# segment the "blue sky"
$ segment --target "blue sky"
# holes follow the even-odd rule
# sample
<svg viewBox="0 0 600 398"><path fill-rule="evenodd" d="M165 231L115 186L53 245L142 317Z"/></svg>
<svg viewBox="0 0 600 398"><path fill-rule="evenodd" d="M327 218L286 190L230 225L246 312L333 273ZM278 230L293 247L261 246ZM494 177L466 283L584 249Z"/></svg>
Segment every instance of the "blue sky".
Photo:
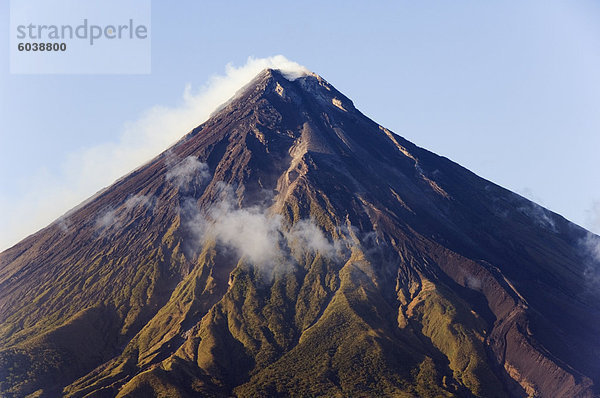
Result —
<svg viewBox="0 0 600 398"><path fill-rule="evenodd" d="M600 227L600 3L594 1L438 1L358 2L352 1L257 2L152 1L152 73L147 75L10 75L7 55L0 64L0 221L0 249L9 247L107 184L100 179L67 176L88 151L122 140L123 131L141 126L139 121L162 106L172 110L186 105L185 88L194 95L209 87L211 77L224 74L227 63L241 68L250 56L260 58L281 54L324 77L353 100L364 114L413 142L457 162L488 179L521 194L598 233ZM0 9L3 24L0 52L8 54L9 1L3 0ZM56 187L79 185L72 195L60 197ZM88 164L91 175L101 174L107 164Z"/></svg>

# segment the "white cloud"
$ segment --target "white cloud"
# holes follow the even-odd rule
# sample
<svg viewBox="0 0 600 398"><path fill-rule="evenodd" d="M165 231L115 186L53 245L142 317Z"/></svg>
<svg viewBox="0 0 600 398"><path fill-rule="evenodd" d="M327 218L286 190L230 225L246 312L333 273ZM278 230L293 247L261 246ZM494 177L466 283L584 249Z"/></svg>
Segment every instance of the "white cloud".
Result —
<svg viewBox="0 0 600 398"><path fill-rule="evenodd" d="M249 58L244 66L236 67L230 64L226 66L224 75L214 76L199 91L193 91L189 85L185 87L181 105L172 107L156 106L146 111L136 120L125 125L118 140L87 148L71 153L67 158L62 160L61 172L53 174L42 170L23 183L27 187L24 194L16 200L10 193L0 193L0 250L6 249L28 235L42 228L102 188L109 185L120 177L146 162L159 153L166 149L193 128L205 121L216 108L225 102L262 70L266 68L281 69L290 80L308 73L307 69L279 55L267 58Z"/></svg>
<svg viewBox="0 0 600 398"><path fill-rule="evenodd" d="M586 257L585 262L584 276L586 281L587 287L596 292L600 289L600 236L596 234L600 233L600 201L594 201L591 206L586 212L587 219L586 225L589 231L586 235L580 242L582 248Z"/></svg>
<svg viewBox="0 0 600 398"><path fill-rule="evenodd" d="M280 216L267 217L259 208L235 209L228 202L223 202L209 213L211 224L207 231L208 235L215 238L219 242L235 249L240 256L246 257L253 265L274 266L276 262L283 262L284 258L282 247L282 221Z"/></svg>
<svg viewBox="0 0 600 398"><path fill-rule="evenodd" d="M311 220L302 220L291 226L287 225L279 214L270 214L268 209L255 206L244 208L237 207L233 188L225 183L219 183L220 197L210 208L203 212L196 207L196 203L192 200L185 202L182 211L185 227L194 242L194 247L190 255L197 254L199 249L210 239L226 247L234 250L236 254L261 271L267 280L271 279L275 273L288 271L295 263L294 258L299 258L306 252L317 253L332 260L340 260L350 254L350 248L353 244L347 237L330 241L316 224Z"/></svg>
<svg viewBox="0 0 600 398"><path fill-rule="evenodd" d="M594 289L596 292L600 285L600 237L592 233L588 233L581 243L587 258L585 265L584 276L588 287Z"/></svg>
<svg viewBox="0 0 600 398"><path fill-rule="evenodd" d="M96 230L101 232L113 228L118 228L133 217L132 210L138 207L148 208L154 205L155 197L140 194L129 197L122 205L116 208L110 207L103 209L96 217L94 226ZM63 222L68 221L68 217L61 217L59 220L59 225L64 233L64 230L61 225Z"/></svg>
<svg viewBox="0 0 600 398"><path fill-rule="evenodd" d="M554 220L551 217L551 213L547 210L534 202L529 202L517 209L532 219L538 225L549 229L556 232L556 228Z"/></svg>
<svg viewBox="0 0 600 398"><path fill-rule="evenodd" d="M600 234L600 201L594 201L592 205L586 212L586 225L590 231L597 233L595 234Z"/></svg>
<svg viewBox="0 0 600 398"><path fill-rule="evenodd" d="M128 198L124 204L124 207L128 210L130 210L138 206L148 207L152 205L154 199L152 196L146 195L136 195Z"/></svg>
<svg viewBox="0 0 600 398"><path fill-rule="evenodd" d="M101 213L95 220L95 226L96 230L103 230L112 226L117 225L118 221L116 210L112 208L108 208Z"/></svg>
<svg viewBox="0 0 600 398"><path fill-rule="evenodd" d="M210 177L209 169L207 164L199 161L195 156L189 156L172 166L165 176L167 181L174 183L177 187L182 188L187 186L194 181L200 184L202 183Z"/></svg>
<svg viewBox="0 0 600 398"><path fill-rule="evenodd" d="M337 240L330 242L325 236L320 228L311 220L300 220L289 229L285 234L287 240L289 245L297 250L302 249L315 253L319 253L324 256L330 258L337 258L346 248L350 243L346 240Z"/></svg>

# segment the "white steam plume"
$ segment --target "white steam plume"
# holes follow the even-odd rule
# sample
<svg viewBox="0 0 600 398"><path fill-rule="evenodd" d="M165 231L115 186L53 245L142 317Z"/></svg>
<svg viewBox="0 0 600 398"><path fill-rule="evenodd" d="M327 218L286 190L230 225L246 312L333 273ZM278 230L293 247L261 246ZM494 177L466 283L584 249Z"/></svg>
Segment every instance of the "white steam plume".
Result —
<svg viewBox="0 0 600 398"><path fill-rule="evenodd" d="M238 68L230 64L226 66L224 75L214 76L199 90L193 91L189 85L185 88L181 104L173 107L155 106L142 113L138 119L125 125L119 138L113 142L108 142L73 152L61 163L60 172L52 174L42 170L23 183L24 189L23 194L16 200L13 193L0 192L0 250L4 250L29 234L45 226L99 190L150 159L168 147L193 128L204 122L217 107L227 101L239 89L248 83L262 70L266 68L280 69L288 79L294 79L308 73L308 69L279 55L267 58L248 58L246 64Z"/></svg>

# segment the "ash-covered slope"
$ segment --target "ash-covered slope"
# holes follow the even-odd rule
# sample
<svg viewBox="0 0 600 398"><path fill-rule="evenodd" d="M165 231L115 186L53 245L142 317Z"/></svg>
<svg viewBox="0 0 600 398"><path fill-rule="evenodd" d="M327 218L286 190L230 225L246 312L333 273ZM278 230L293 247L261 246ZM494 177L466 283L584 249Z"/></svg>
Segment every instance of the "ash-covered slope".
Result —
<svg viewBox="0 0 600 398"><path fill-rule="evenodd" d="M316 74L289 80L277 70L265 70L224 107L166 152L109 187L65 217L0 254L0 393L6 396L231 396L371 396L592 397L600 390L600 291L589 275L595 265L583 242L598 238L557 215L393 134L356 111L351 101Z"/></svg>

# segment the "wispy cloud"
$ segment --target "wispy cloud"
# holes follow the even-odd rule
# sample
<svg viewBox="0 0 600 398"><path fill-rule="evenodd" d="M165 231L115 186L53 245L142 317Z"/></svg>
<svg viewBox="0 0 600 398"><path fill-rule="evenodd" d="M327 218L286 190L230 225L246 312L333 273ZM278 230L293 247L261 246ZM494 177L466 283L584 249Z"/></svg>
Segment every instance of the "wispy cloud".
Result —
<svg viewBox="0 0 600 398"><path fill-rule="evenodd" d="M306 68L281 56L265 58L249 58L244 66L236 67L230 64L226 66L224 75L213 76L203 87L195 90L190 85L186 85L180 105L174 106L156 106L144 112L135 120L125 125L118 139L71 153L66 159L59 160L61 171L53 174L42 170L23 183L27 188L19 198L15 198L14 193L0 192L0 250L7 248L26 236L45 226L99 190L147 161L174 143L193 128L205 121L215 109L229 99L263 69L268 67L282 69L288 78L292 79L307 73Z"/></svg>
<svg viewBox="0 0 600 398"><path fill-rule="evenodd" d="M600 289L600 236L596 235L600 232L600 201L594 201L590 207L586 212L587 218L586 227L593 232L588 232L585 237L580 242L580 244L583 249L585 257L585 265L584 276L586 281L587 287L596 292Z"/></svg>
<svg viewBox="0 0 600 398"><path fill-rule="evenodd" d="M584 274L587 286L595 290L600 289L600 237L592 233L588 233L585 238L581 242L582 246L586 255L586 260Z"/></svg>
<svg viewBox="0 0 600 398"><path fill-rule="evenodd" d="M95 221L95 226L96 230L104 230L113 226L119 226L121 222L118 222L117 214L116 210L111 207L103 210L98 216Z"/></svg>
<svg viewBox="0 0 600 398"><path fill-rule="evenodd" d="M143 208L147 209L153 206L155 198L151 196L138 194L131 196L121 205L115 208L111 207L108 207L102 210L96 217L94 226L97 232L102 232L113 228L117 228L133 218L133 210L137 208ZM62 223L64 218L61 218Z"/></svg>
<svg viewBox="0 0 600 398"><path fill-rule="evenodd" d="M294 265L297 258L305 253L317 253L326 258L333 260L339 260L347 256L353 243L347 238L329 240L313 220L302 220L291 226L286 224L280 215L271 213L267 207L254 206L245 208L238 207L233 187L224 183L219 183L216 188L220 190L219 198L210 208L202 210L198 208L193 200L185 201L181 209L184 225L193 243L192 256L208 241L213 241L232 250L248 263L263 272L266 279L270 279L275 273L289 271Z"/></svg>
<svg viewBox="0 0 600 398"><path fill-rule="evenodd" d="M519 211L526 215L530 218L538 225L549 229L552 231L556 232L556 226L554 221L551 217L551 213L547 210L541 206L534 202L529 202L518 208Z"/></svg>
<svg viewBox="0 0 600 398"><path fill-rule="evenodd" d="M207 164L200 161L195 156L189 156L170 167L170 168L166 175L166 180L171 182L180 188L184 188L194 182L201 184L210 177L209 169ZM172 159L170 163L174 162Z"/></svg>
<svg viewBox="0 0 600 398"><path fill-rule="evenodd" d="M124 205L125 209L130 210L134 208L139 206L144 207L150 207L154 201L154 197L147 195L143 195L139 194L130 197L125 201Z"/></svg>
<svg viewBox="0 0 600 398"><path fill-rule="evenodd" d="M518 191L519 193L530 200L522 201L517 210L529 217L538 225L556 232L556 225L551 212L544 207L545 204L541 197L537 196L530 188L525 187Z"/></svg>
<svg viewBox="0 0 600 398"><path fill-rule="evenodd" d="M586 212L587 219L586 225L588 229L596 233L596 234L600 234L600 200L598 201L594 201L590 207Z"/></svg>

